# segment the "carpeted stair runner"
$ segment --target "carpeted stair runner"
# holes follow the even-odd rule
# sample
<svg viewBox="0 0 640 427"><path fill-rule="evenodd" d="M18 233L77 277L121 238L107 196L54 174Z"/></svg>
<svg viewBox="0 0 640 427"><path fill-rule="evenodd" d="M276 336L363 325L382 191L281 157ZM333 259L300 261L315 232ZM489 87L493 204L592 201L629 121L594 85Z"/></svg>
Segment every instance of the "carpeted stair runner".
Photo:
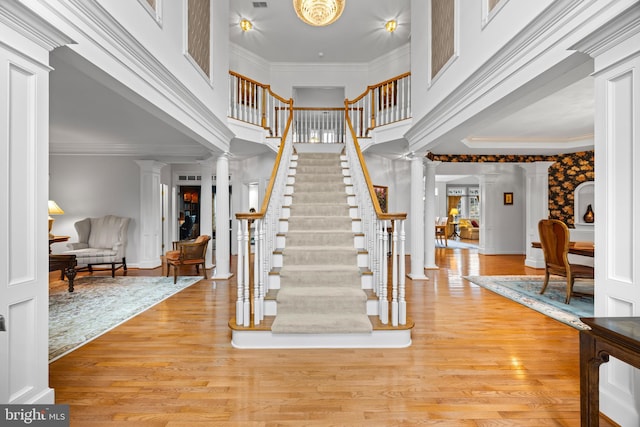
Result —
<svg viewBox="0 0 640 427"><path fill-rule="evenodd" d="M366 312L366 295L361 286L360 271L357 264L357 251L354 246L354 238L339 154L319 153L299 153L298 158L285 247L283 251L283 266L280 272L280 289L277 295L277 314L271 329L273 333L371 333L372 327Z"/></svg>

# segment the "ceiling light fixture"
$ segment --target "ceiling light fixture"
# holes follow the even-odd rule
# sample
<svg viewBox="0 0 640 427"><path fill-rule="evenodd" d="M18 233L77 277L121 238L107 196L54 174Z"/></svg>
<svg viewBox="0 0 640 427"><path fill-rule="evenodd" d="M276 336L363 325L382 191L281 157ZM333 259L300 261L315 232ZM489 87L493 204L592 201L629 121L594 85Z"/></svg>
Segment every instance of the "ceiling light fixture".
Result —
<svg viewBox="0 0 640 427"><path fill-rule="evenodd" d="M336 21L341 15L344 9L346 0L293 0L293 3L296 13L301 20L306 23L313 26L326 26Z"/></svg>
<svg viewBox="0 0 640 427"><path fill-rule="evenodd" d="M385 25L385 29L390 33L394 32L397 28L397 21L395 20L389 20Z"/></svg>
<svg viewBox="0 0 640 427"><path fill-rule="evenodd" d="M251 30L253 26L251 22L252 21L250 21L246 19L242 19L239 24L243 32L244 30L245 32Z"/></svg>

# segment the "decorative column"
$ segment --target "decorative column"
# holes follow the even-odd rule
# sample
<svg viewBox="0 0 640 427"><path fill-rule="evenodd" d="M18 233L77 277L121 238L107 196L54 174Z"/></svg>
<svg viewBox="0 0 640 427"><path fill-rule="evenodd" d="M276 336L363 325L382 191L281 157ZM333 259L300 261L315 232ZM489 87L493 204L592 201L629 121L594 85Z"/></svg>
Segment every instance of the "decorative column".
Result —
<svg viewBox="0 0 640 427"><path fill-rule="evenodd" d="M426 160L425 187L424 210L425 210L424 221L425 225L424 230L424 269L437 269L438 267L435 262L435 227L436 201L435 197L436 181L436 168L441 162Z"/></svg>
<svg viewBox="0 0 640 427"><path fill-rule="evenodd" d="M496 239L500 229L498 216L493 214L492 209L494 210L503 203L501 192L497 191L496 186L500 173L488 173L479 176L480 186L480 215L481 221L480 226L479 254L495 254L496 250Z"/></svg>
<svg viewBox="0 0 640 427"><path fill-rule="evenodd" d="M424 196L423 181L423 158L414 154L411 160L411 202L410 206L411 236L411 270L408 276L413 280L427 280L424 271L424 207L423 200Z"/></svg>
<svg viewBox="0 0 640 427"><path fill-rule="evenodd" d="M73 43L72 40L20 2L0 1L0 99L0 145L2 152L0 167L2 174L0 181L0 198L3 206L0 215L0 272L0 313L4 321L0 330L0 403L5 404L54 404L54 391L49 385L48 342L48 267L49 263L48 244L47 202L49 194L49 73L52 69L49 65L49 54L55 48Z"/></svg>
<svg viewBox="0 0 640 427"><path fill-rule="evenodd" d="M623 317L640 316L640 288L638 280L639 272L637 259L640 240L637 225L640 221L639 202L640 175L637 166L640 161L640 117L638 113L640 109L640 5L636 3L570 48L594 57L595 111L595 178L594 209L597 215L594 226L595 258L595 315L599 317ZM621 426L640 426L640 378L634 368L613 357L610 362L602 365L600 369L600 411Z"/></svg>
<svg viewBox="0 0 640 427"><path fill-rule="evenodd" d="M161 261L162 249L162 193L160 171L165 164L152 160L137 160L136 162L140 168L140 222L139 227L140 233L139 268L155 268L162 265Z"/></svg>
<svg viewBox="0 0 640 427"><path fill-rule="evenodd" d="M531 248L531 243L535 241L539 241L538 222L542 219L547 219L549 215L548 202L548 169L554 162L545 161L519 165L525 170L526 190L525 194L526 200L525 222L526 226L525 249L526 252L525 265L534 268L544 268L544 256L541 249Z"/></svg>
<svg viewBox="0 0 640 427"><path fill-rule="evenodd" d="M216 267L214 273L214 278L219 279L227 279L231 277L230 266L230 218L229 205L230 201L229 188L229 154L225 153L217 158L216 177L216 204L215 208L216 234L216 249L215 253L216 261Z"/></svg>
<svg viewBox="0 0 640 427"><path fill-rule="evenodd" d="M206 235L213 236L213 214L212 207L213 193L212 189L213 185L213 159L211 158L200 162L201 172L200 206L199 216L200 218L200 235ZM205 259L205 268L209 269L213 267L213 241L211 241L207 248Z"/></svg>

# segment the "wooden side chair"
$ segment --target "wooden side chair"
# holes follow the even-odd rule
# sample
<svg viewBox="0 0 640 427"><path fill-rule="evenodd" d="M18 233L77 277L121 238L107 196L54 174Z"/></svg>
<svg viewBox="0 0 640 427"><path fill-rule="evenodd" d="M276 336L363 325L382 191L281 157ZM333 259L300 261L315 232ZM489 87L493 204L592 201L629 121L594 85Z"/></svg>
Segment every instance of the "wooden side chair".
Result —
<svg viewBox="0 0 640 427"><path fill-rule="evenodd" d="M448 217L443 217L437 219L435 227L435 239L446 246L448 246Z"/></svg>
<svg viewBox="0 0 640 427"><path fill-rule="evenodd" d="M574 282L576 278L594 279L594 268L590 266L569 263L568 258L569 244L569 229L562 221L549 219L544 219L539 221L538 225L539 235L544 256L545 262L545 279L540 294L544 293L548 284L550 275L552 274L566 277L566 296L565 303L569 304L573 291Z"/></svg>
<svg viewBox="0 0 640 427"><path fill-rule="evenodd" d="M173 242L173 250L166 252L165 256L167 267L167 278L170 273L171 265L174 269L174 284L177 282L178 268L184 265L195 265L197 274L200 275L200 265L202 267L204 278L207 279L206 266L205 266L207 246L211 237L207 235L201 235L193 240L181 241Z"/></svg>

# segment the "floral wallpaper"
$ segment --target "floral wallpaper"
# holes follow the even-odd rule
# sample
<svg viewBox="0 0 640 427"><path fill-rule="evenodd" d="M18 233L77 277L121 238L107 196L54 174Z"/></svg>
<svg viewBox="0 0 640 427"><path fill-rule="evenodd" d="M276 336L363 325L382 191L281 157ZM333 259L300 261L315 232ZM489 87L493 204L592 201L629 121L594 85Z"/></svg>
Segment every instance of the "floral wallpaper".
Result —
<svg viewBox="0 0 640 427"><path fill-rule="evenodd" d="M503 155L435 155L430 152L427 156L430 160L446 162L492 162L496 163L513 162L523 163L527 162L548 161L554 162L549 168L549 218L558 219L566 223L570 228L574 226L574 190L581 183L595 180L594 167L594 151L581 152L551 156Z"/></svg>

